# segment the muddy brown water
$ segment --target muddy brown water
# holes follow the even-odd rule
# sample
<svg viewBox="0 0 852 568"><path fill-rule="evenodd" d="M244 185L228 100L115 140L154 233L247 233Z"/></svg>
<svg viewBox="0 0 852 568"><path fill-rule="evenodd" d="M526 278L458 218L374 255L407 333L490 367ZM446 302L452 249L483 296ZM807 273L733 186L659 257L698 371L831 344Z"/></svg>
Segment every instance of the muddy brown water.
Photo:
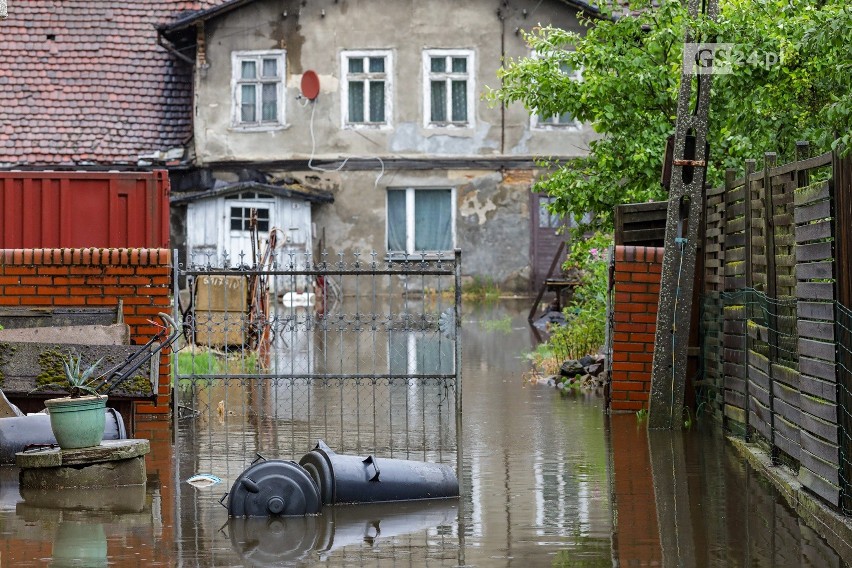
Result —
<svg viewBox="0 0 852 568"><path fill-rule="evenodd" d="M463 326L464 434L463 468L460 476L465 494L460 500L326 508L320 516L306 518L230 520L218 500L229 488L227 481L201 490L184 482L193 472L174 467L179 454L210 441L182 434L175 447L167 431L153 424L141 428L152 440L148 487L79 492L28 492L19 490L15 468L0 468L0 566L427 566L538 567L668 566L847 567L834 551L791 512L780 497L709 427L701 424L684 434L648 433L634 415L605 416L597 392L562 396L550 386L525 382L522 377L529 366L522 355L536 343L525 321L526 301L467 307ZM221 448L222 454L241 451L237 442Z"/></svg>

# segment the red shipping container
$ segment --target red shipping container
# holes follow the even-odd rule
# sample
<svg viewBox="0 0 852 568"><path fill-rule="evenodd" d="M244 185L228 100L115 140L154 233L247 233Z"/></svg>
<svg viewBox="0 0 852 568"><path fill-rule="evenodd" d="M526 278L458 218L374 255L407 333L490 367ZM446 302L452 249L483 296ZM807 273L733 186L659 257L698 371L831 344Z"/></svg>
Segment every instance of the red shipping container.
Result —
<svg viewBox="0 0 852 568"><path fill-rule="evenodd" d="M114 172L0 171L0 248L169 248L169 180L167 171L158 170L151 172Z"/></svg>

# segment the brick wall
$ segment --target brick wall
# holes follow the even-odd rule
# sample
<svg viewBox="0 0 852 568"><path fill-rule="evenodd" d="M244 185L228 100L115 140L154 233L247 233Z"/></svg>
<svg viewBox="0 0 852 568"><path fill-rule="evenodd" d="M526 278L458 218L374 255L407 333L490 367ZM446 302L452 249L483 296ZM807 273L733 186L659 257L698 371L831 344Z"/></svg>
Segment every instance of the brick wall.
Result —
<svg viewBox="0 0 852 568"><path fill-rule="evenodd" d="M0 249L0 306L39 307L101 307L116 306L122 300L124 319L130 328L131 340L134 344L144 344L159 330L147 320L157 320L156 315L160 312L171 313L171 270L170 255L168 249ZM167 419L169 415L170 389L170 368L168 355L163 353L160 359L160 383L154 401L136 403L134 415L136 419Z"/></svg>
<svg viewBox="0 0 852 568"><path fill-rule="evenodd" d="M647 407L650 389L658 301L664 248L637 246L615 246L615 256L612 352L610 398L610 410L615 411L634 412Z"/></svg>

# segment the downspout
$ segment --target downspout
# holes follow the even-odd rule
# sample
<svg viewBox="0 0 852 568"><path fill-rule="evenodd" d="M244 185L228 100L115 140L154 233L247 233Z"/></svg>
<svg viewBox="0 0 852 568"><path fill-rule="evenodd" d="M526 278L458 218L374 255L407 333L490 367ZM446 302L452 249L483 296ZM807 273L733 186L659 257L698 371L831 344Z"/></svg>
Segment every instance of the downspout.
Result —
<svg viewBox="0 0 852 568"><path fill-rule="evenodd" d="M503 10L507 6L508 2L504 0L502 3L502 7L497 9L497 15L500 21L501 32L500 53L500 62L501 68L504 64L505 58L505 14ZM501 98L500 109L500 151L501 155L505 155L505 119L506 107L505 103ZM501 78L501 90L504 85L502 76Z"/></svg>

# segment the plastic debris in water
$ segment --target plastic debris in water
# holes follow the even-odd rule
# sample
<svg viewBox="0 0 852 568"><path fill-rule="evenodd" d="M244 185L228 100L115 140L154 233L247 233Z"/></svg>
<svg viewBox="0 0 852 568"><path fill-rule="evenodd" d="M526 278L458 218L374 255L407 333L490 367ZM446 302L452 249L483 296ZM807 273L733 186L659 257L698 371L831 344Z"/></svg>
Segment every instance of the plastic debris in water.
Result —
<svg viewBox="0 0 852 568"><path fill-rule="evenodd" d="M210 474L196 474L185 481L195 487L199 488L203 488L211 486L221 482L220 478L214 475Z"/></svg>

